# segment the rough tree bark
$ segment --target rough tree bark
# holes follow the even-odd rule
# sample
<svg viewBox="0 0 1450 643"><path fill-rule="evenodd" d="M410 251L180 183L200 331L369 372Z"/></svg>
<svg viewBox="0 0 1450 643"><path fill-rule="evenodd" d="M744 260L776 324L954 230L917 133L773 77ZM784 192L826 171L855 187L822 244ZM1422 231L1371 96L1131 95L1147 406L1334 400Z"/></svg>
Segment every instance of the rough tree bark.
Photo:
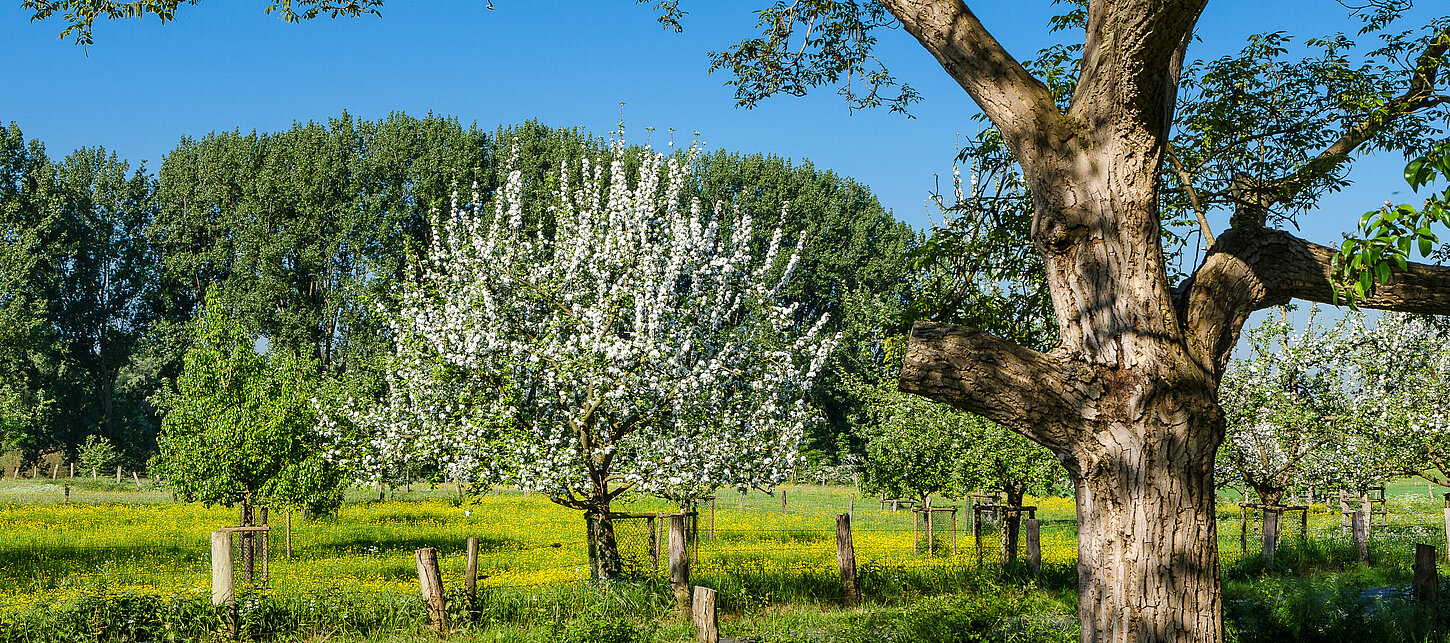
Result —
<svg viewBox="0 0 1450 643"><path fill-rule="evenodd" d="M991 118L1018 161L1034 197L1033 243L1043 258L1062 343L1050 353L1036 352L972 328L927 322L913 326L899 388L986 416L1050 448L1063 463L1075 484L1079 527L1080 614L1084 641L1222 641L1221 595L1218 577L1213 462L1225 430L1216 390L1242 326L1250 312L1296 298L1332 303L1331 250L1262 226L1262 217L1236 216L1191 279L1175 287L1169 280L1161 244L1158 176L1165 154L1184 50L1206 0L1125 0L1089 2L1080 82L1065 110L999 45L961 0L880 0ZM1450 269L1412 265L1362 306L1424 312L1450 313ZM1338 163L1366 137L1360 131L1358 140L1339 141L1314 163Z"/></svg>
<svg viewBox="0 0 1450 643"><path fill-rule="evenodd" d="M617 578L622 572L622 562L619 552L613 523L607 506L601 509L592 510L586 513L588 547L592 579L607 580Z"/></svg>

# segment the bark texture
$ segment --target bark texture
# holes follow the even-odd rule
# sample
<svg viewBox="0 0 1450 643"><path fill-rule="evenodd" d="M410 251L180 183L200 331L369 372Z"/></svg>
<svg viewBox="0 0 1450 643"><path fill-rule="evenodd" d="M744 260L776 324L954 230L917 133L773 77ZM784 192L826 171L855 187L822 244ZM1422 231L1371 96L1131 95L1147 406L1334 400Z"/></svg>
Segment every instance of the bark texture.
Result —
<svg viewBox="0 0 1450 643"><path fill-rule="evenodd" d="M978 104L1002 134L1022 169L1035 201L1032 241L1042 257L1062 340L1052 352L1033 351L974 328L922 322L913 327L899 388L993 419L1053 450L1071 475L1078 499L1080 607L1084 641L1222 641L1222 631L1214 516L1213 460L1225 430L1216 390L1242 326L1252 311L1297 298L1326 303L1336 300L1330 263L1335 251L1262 226L1263 217L1239 217L1216 241L1192 278L1176 286L1169 281L1161 244L1159 175L1164 162L1184 51L1206 0L1097 0L1089 1L1081 77L1068 105L1062 106L1003 48L961 0L881 0L883 4ZM1450 313L1450 269L1413 265L1361 306L1423 312ZM1387 110L1316 156L1308 172L1322 172L1341 161L1375 129L1393 122ZM1393 109L1421 107L1434 73L1423 73ZM1275 195L1298 188L1297 169L1274 183Z"/></svg>

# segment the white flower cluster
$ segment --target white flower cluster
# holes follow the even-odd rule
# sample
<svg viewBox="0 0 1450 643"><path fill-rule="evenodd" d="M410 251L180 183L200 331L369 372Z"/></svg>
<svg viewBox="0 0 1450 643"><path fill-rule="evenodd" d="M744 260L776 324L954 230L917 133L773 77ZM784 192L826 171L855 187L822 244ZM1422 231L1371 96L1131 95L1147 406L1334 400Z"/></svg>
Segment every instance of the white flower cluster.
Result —
<svg viewBox="0 0 1450 643"><path fill-rule="evenodd" d="M647 149L631 171L623 143L614 143L611 158L561 166L551 180L557 188L544 216L525 216L523 173L512 169L488 207L475 199L433 222L433 249L424 262L422 280L403 291L401 313L391 322L397 348L388 399L382 407L352 414L354 421L371 428L371 456L385 460L402 454L439 461L474 478L542 491L571 506L593 506L627 489L681 499L695 498L721 486L770 486L782 482L796 463L798 444L814 415L804 401L836 339L822 336L824 317L802 330L793 320L795 308L780 297L798 261L798 252L785 252L778 229L763 259L751 255L752 218L681 199L699 149L668 159Z"/></svg>
<svg viewBox="0 0 1450 643"><path fill-rule="evenodd" d="M1218 393L1224 410L1227 433L1219 454L1217 475L1221 481L1248 485L1263 495L1273 495L1298 486L1340 485L1352 488L1364 487L1385 474L1384 452L1374 445L1373 426L1365 421L1366 398L1358 391L1358 368L1352 348L1359 317L1348 317L1329 327L1316 323L1317 310L1311 310L1309 322L1297 331L1287 313L1247 332L1252 354L1248 359L1234 361L1227 370Z"/></svg>

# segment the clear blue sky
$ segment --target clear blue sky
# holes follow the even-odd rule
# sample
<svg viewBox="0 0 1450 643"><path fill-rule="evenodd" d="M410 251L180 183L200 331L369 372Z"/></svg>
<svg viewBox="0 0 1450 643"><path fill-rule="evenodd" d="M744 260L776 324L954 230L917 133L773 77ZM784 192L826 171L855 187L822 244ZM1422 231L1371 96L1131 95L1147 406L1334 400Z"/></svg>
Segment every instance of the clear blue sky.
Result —
<svg viewBox="0 0 1450 643"><path fill-rule="evenodd" d="M370 120L398 111L452 115L487 129L532 118L555 126L582 126L597 134L607 133L623 114L630 142L642 142L651 126L657 141L672 127L686 140L696 131L709 147L806 159L868 184L898 217L920 228L927 222L924 201L939 175L949 178L956 134L975 132L974 105L910 36L900 31L882 33L878 54L895 73L925 95L912 120L880 110L849 113L843 100L826 88L806 98L776 97L751 110L737 109L723 75L708 75L706 52L725 48L751 32L757 3L716 0L686 1L685 34L661 31L648 6L627 1L497 0L490 11L483 0L392 1L378 17L287 24L262 12L265 1L214 0L183 7L176 22L161 26L156 19L96 24L96 44L85 48L56 39L60 22L32 23L15 1L0 16L0 121L18 123L27 137L41 139L55 158L81 146L100 145L154 169L182 135L198 136L214 130L282 130L294 121L321 120L347 112ZM1284 30L1304 37L1359 27L1334 0L1272 1L1212 0L1190 56L1211 57L1235 50L1249 33ZM1360 214L1386 199L1407 200L1399 174L1404 161L1394 158L1361 163L1352 175L1356 187L1326 203L1325 213L1304 221L1306 237L1332 243ZM1044 25L1054 9L1048 0L969 3L1011 52L1024 59L1051 41Z"/></svg>

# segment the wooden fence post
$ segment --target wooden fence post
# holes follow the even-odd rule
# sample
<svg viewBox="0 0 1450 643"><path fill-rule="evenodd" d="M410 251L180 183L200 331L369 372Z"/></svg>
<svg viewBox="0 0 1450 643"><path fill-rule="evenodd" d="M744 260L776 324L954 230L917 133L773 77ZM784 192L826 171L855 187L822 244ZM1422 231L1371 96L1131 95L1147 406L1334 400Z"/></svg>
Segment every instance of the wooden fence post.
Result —
<svg viewBox="0 0 1450 643"><path fill-rule="evenodd" d="M138 491L142 490L142 486L139 480L139 476L138 476L137 472L133 471L133 479L136 485Z"/></svg>
<svg viewBox="0 0 1450 643"><path fill-rule="evenodd" d="M116 477L115 484L121 484L122 480L122 469L121 465L117 465L116 472Z"/></svg>
<svg viewBox="0 0 1450 643"><path fill-rule="evenodd" d="M983 547L981 522L982 520L978 506L974 506L973 529L973 533L977 566L980 567L983 559Z"/></svg>
<svg viewBox="0 0 1450 643"><path fill-rule="evenodd" d="M52 480L56 479L58 471L59 465L58 463L54 463L52 469L50 477Z"/></svg>
<svg viewBox="0 0 1450 643"><path fill-rule="evenodd" d="M715 527L715 497L711 496L709 500L709 527L710 541L714 542L716 538Z"/></svg>
<svg viewBox="0 0 1450 643"><path fill-rule="evenodd" d="M650 575L653 576L658 573L660 564L660 553L659 530L658 523L660 519L657 515L646 516L647 545L649 552L651 565L650 570Z"/></svg>
<svg viewBox="0 0 1450 643"><path fill-rule="evenodd" d="M785 490L781 488L781 513L784 514L787 512L787 494Z"/></svg>
<svg viewBox="0 0 1450 643"><path fill-rule="evenodd" d="M925 499L925 513L924 520L927 538L928 556L934 556L934 536L933 517L931 507L931 498L928 494Z"/></svg>
<svg viewBox="0 0 1450 643"><path fill-rule="evenodd" d="M857 572L851 528L851 517L848 513L837 516L836 523L837 560L844 591L844 600L847 605L856 605L859 601L859 592L857 582Z"/></svg>
<svg viewBox="0 0 1450 643"><path fill-rule="evenodd" d="M1353 536L1353 542L1356 548L1359 562L1368 564L1369 516L1364 510L1351 513L1351 524Z"/></svg>
<svg viewBox="0 0 1450 643"><path fill-rule="evenodd" d="M1281 512L1276 508L1264 507L1263 512L1262 556L1267 564L1272 564L1275 556L1278 539Z"/></svg>
<svg viewBox="0 0 1450 643"><path fill-rule="evenodd" d="M1437 604L1439 582L1435 546L1416 543L1415 548L1414 578L1413 582L1415 596L1420 601L1432 605Z"/></svg>
<svg viewBox="0 0 1450 643"><path fill-rule="evenodd" d="M1446 547L1447 556L1447 560L1450 560L1450 493L1445 493L1444 496L1444 510L1443 508L1447 548Z"/></svg>
<svg viewBox="0 0 1450 643"><path fill-rule="evenodd" d="M476 537L468 537L466 543L467 558L466 562L465 583L465 590L471 604L476 601L476 593L477 571L479 548L479 539Z"/></svg>
<svg viewBox="0 0 1450 643"><path fill-rule="evenodd" d="M953 506L951 513L952 547L952 555L953 557L957 556L958 551L957 546L957 517L958 507Z"/></svg>
<svg viewBox="0 0 1450 643"><path fill-rule="evenodd" d="M669 562L669 575L677 611L682 615L691 613L690 605L691 599L689 581L689 556L686 538L686 516L682 514L670 515Z"/></svg>
<svg viewBox="0 0 1450 643"><path fill-rule="evenodd" d="M427 607L430 622L435 632L441 637L446 635L448 628L440 571L438 566L436 549L431 547L416 550L415 555L417 566L417 571L422 597Z"/></svg>
<svg viewBox="0 0 1450 643"><path fill-rule="evenodd" d="M694 587L692 619L696 630L696 642L701 643L719 643L718 620L716 609L717 592L713 589L701 586Z"/></svg>
<svg viewBox="0 0 1450 643"><path fill-rule="evenodd" d="M1039 573L1041 561L1040 534L1041 519L1029 518L1025 522L1026 555L1030 569L1035 578Z"/></svg>
<svg viewBox="0 0 1450 643"><path fill-rule="evenodd" d="M289 507L286 511L286 519L285 546L286 554L289 559L293 558L292 537L292 513Z"/></svg>
<svg viewBox="0 0 1450 643"><path fill-rule="evenodd" d="M230 532L221 530L212 532L211 537L212 597L212 604L217 606L233 603L235 596Z"/></svg>
<svg viewBox="0 0 1450 643"><path fill-rule="evenodd" d="M746 490L741 489L739 493L738 502L738 511L744 511L745 505L744 507L745 502Z"/></svg>
<svg viewBox="0 0 1450 643"><path fill-rule="evenodd" d="M260 558L261 575L263 584L269 581L270 568L269 565L269 531L265 530L258 533L254 545ZM265 527L269 526L269 508L264 506L259 507L260 519L260 525Z"/></svg>

